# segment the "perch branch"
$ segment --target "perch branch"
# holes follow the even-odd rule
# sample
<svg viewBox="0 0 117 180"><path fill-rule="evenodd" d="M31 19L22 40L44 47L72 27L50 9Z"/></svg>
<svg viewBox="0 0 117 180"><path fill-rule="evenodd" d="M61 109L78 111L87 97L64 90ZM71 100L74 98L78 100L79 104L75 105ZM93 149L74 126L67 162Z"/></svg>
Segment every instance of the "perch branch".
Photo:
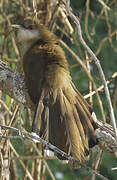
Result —
<svg viewBox="0 0 117 180"><path fill-rule="evenodd" d="M31 101L26 88L24 80L24 76L21 75L21 74L9 67L7 65L0 61L0 90L1 90L12 98L21 103L25 106L27 106L31 108L34 108L34 104Z"/></svg>
<svg viewBox="0 0 117 180"><path fill-rule="evenodd" d="M23 137L19 136L19 137L17 135L17 138L27 138L32 140L33 142L35 141L39 143L41 142L44 145L49 149L50 149L59 154L63 157L68 160L73 164L73 163L77 164L86 169L90 172L96 175L102 179L104 180L108 180L109 179L105 177L94 170L88 166L87 166L74 158L71 156L62 151L58 148L47 141L43 139L38 136L38 137L33 135L30 133L26 131L22 131L22 133ZM19 129L13 127L5 126L1 125L1 127L0 125L1 129L9 130L19 133ZM12 139L12 137L10 136L6 136L6 137L2 135L2 132L0 135L1 138L8 138ZM16 139L16 136L15 137Z"/></svg>

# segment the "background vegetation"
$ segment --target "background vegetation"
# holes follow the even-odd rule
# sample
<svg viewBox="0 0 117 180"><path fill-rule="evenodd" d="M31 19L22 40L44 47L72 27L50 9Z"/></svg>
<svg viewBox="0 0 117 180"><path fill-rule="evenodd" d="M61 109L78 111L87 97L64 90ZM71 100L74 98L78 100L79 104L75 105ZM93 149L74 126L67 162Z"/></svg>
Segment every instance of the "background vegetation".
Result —
<svg viewBox="0 0 117 180"><path fill-rule="evenodd" d="M60 1L48 0L39 0L35 1L31 0L0 0L0 50L1 60L14 69L22 73L20 57L21 57L19 47L16 38L15 33L11 32L11 24L17 24L22 22L22 17L33 14L36 7L33 3L37 1L37 11L39 14L40 20L50 27L57 36L66 43L87 66L88 71L90 72L96 84L97 88L102 85L98 71L91 57L83 47L80 42L74 22L67 15L65 11L62 11L62 6L60 5ZM116 97L116 92L117 80L116 76L112 80L112 75L116 72L117 64L117 0L71 0L72 11L78 18L80 22L84 39L88 45L93 51L99 59L104 71L106 79L109 80L109 88L112 99L115 115L117 118ZM34 179L48 180L52 179L71 180L79 179L86 180L94 179L98 180L100 178L91 175L87 170L82 168L80 169L73 170L70 166L61 164L60 160L46 160L47 164L44 164L41 158L37 154L35 149L30 142L16 139L8 140L1 139L1 153L0 160L1 176L4 180L4 168L7 168L7 179L19 180L24 179L31 179L29 172ZM30 131L31 129L32 113L30 109L25 107L11 98L6 94L0 90L0 123L3 124L21 128ZM98 158L100 161L98 169L101 174L107 177L111 180L117 180L117 170L112 170L112 168L117 166L117 159L112 155L108 153L99 152L91 153L91 157L88 165L94 168ZM75 84L82 94L85 95L94 90L91 83L88 79L82 68L65 47L63 46L69 63L72 77ZM87 99L94 109L98 119L102 120L102 118L95 94L94 96ZM108 110L105 95L104 96L103 88L99 93L104 107L105 118L108 119ZM69 20L70 26L65 20L64 15ZM55 12L57 12L55 18L51 19ZM15 135L14 133L8 132L6 133L10 135ZM5 162L9 166L3 167ZM58 8L57 3L59 3L60 9ZM40 170L36 168L40 166ZM57 9L54 13L55 7ZM51 25L52 19L53 23ZM73 33L69 33L73 31Z"/></svg>

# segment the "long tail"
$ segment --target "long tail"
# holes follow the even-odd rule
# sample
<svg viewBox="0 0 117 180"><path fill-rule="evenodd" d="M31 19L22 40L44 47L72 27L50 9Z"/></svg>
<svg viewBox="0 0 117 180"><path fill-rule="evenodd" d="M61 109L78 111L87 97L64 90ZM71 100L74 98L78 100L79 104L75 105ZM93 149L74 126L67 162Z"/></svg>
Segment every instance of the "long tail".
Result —
<svg viewBox="0 0 117 180"><path fill-rule="evenodd" d="M71 82L69 88L60 89L56 89L52 91L45 89L44 89L42 95L43 93L40 103L40 110L38 120L38 124L36 124L37 128L40 129L41 135L51 143L56 146L60 149L68 154L70 154L75 158L82 162L86 160L89 153L89 148L90 144L96 144L97 142L94 131L95 126L94 128L95 123L91 115L91 111L90 107L79 92L75 87ZM59 155L56 155L61 159L63 158Z"/></svg>

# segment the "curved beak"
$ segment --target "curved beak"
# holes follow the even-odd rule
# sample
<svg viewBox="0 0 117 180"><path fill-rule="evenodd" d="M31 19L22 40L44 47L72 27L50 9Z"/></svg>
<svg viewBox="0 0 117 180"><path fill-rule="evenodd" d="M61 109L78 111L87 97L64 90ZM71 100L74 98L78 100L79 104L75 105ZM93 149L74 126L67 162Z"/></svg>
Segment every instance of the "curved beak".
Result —
<svg viewBox="0 0 117 180"><path fill-rule="evenodd" d="M17 29L21 29L22 27L22 25L13 24L10 26Z"/></svg>

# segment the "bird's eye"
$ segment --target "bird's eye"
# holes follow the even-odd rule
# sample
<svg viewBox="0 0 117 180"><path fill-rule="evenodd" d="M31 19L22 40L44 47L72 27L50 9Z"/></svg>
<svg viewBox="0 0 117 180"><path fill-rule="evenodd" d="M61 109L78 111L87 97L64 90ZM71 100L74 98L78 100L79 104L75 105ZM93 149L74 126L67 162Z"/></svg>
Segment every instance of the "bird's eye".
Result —
<svg viewBox="0 0 117 180"><path fill-rule="evenodd" d="M29 24L28 29L32 30L36 28L35 27L34 25L30 25Z"/></svg>

